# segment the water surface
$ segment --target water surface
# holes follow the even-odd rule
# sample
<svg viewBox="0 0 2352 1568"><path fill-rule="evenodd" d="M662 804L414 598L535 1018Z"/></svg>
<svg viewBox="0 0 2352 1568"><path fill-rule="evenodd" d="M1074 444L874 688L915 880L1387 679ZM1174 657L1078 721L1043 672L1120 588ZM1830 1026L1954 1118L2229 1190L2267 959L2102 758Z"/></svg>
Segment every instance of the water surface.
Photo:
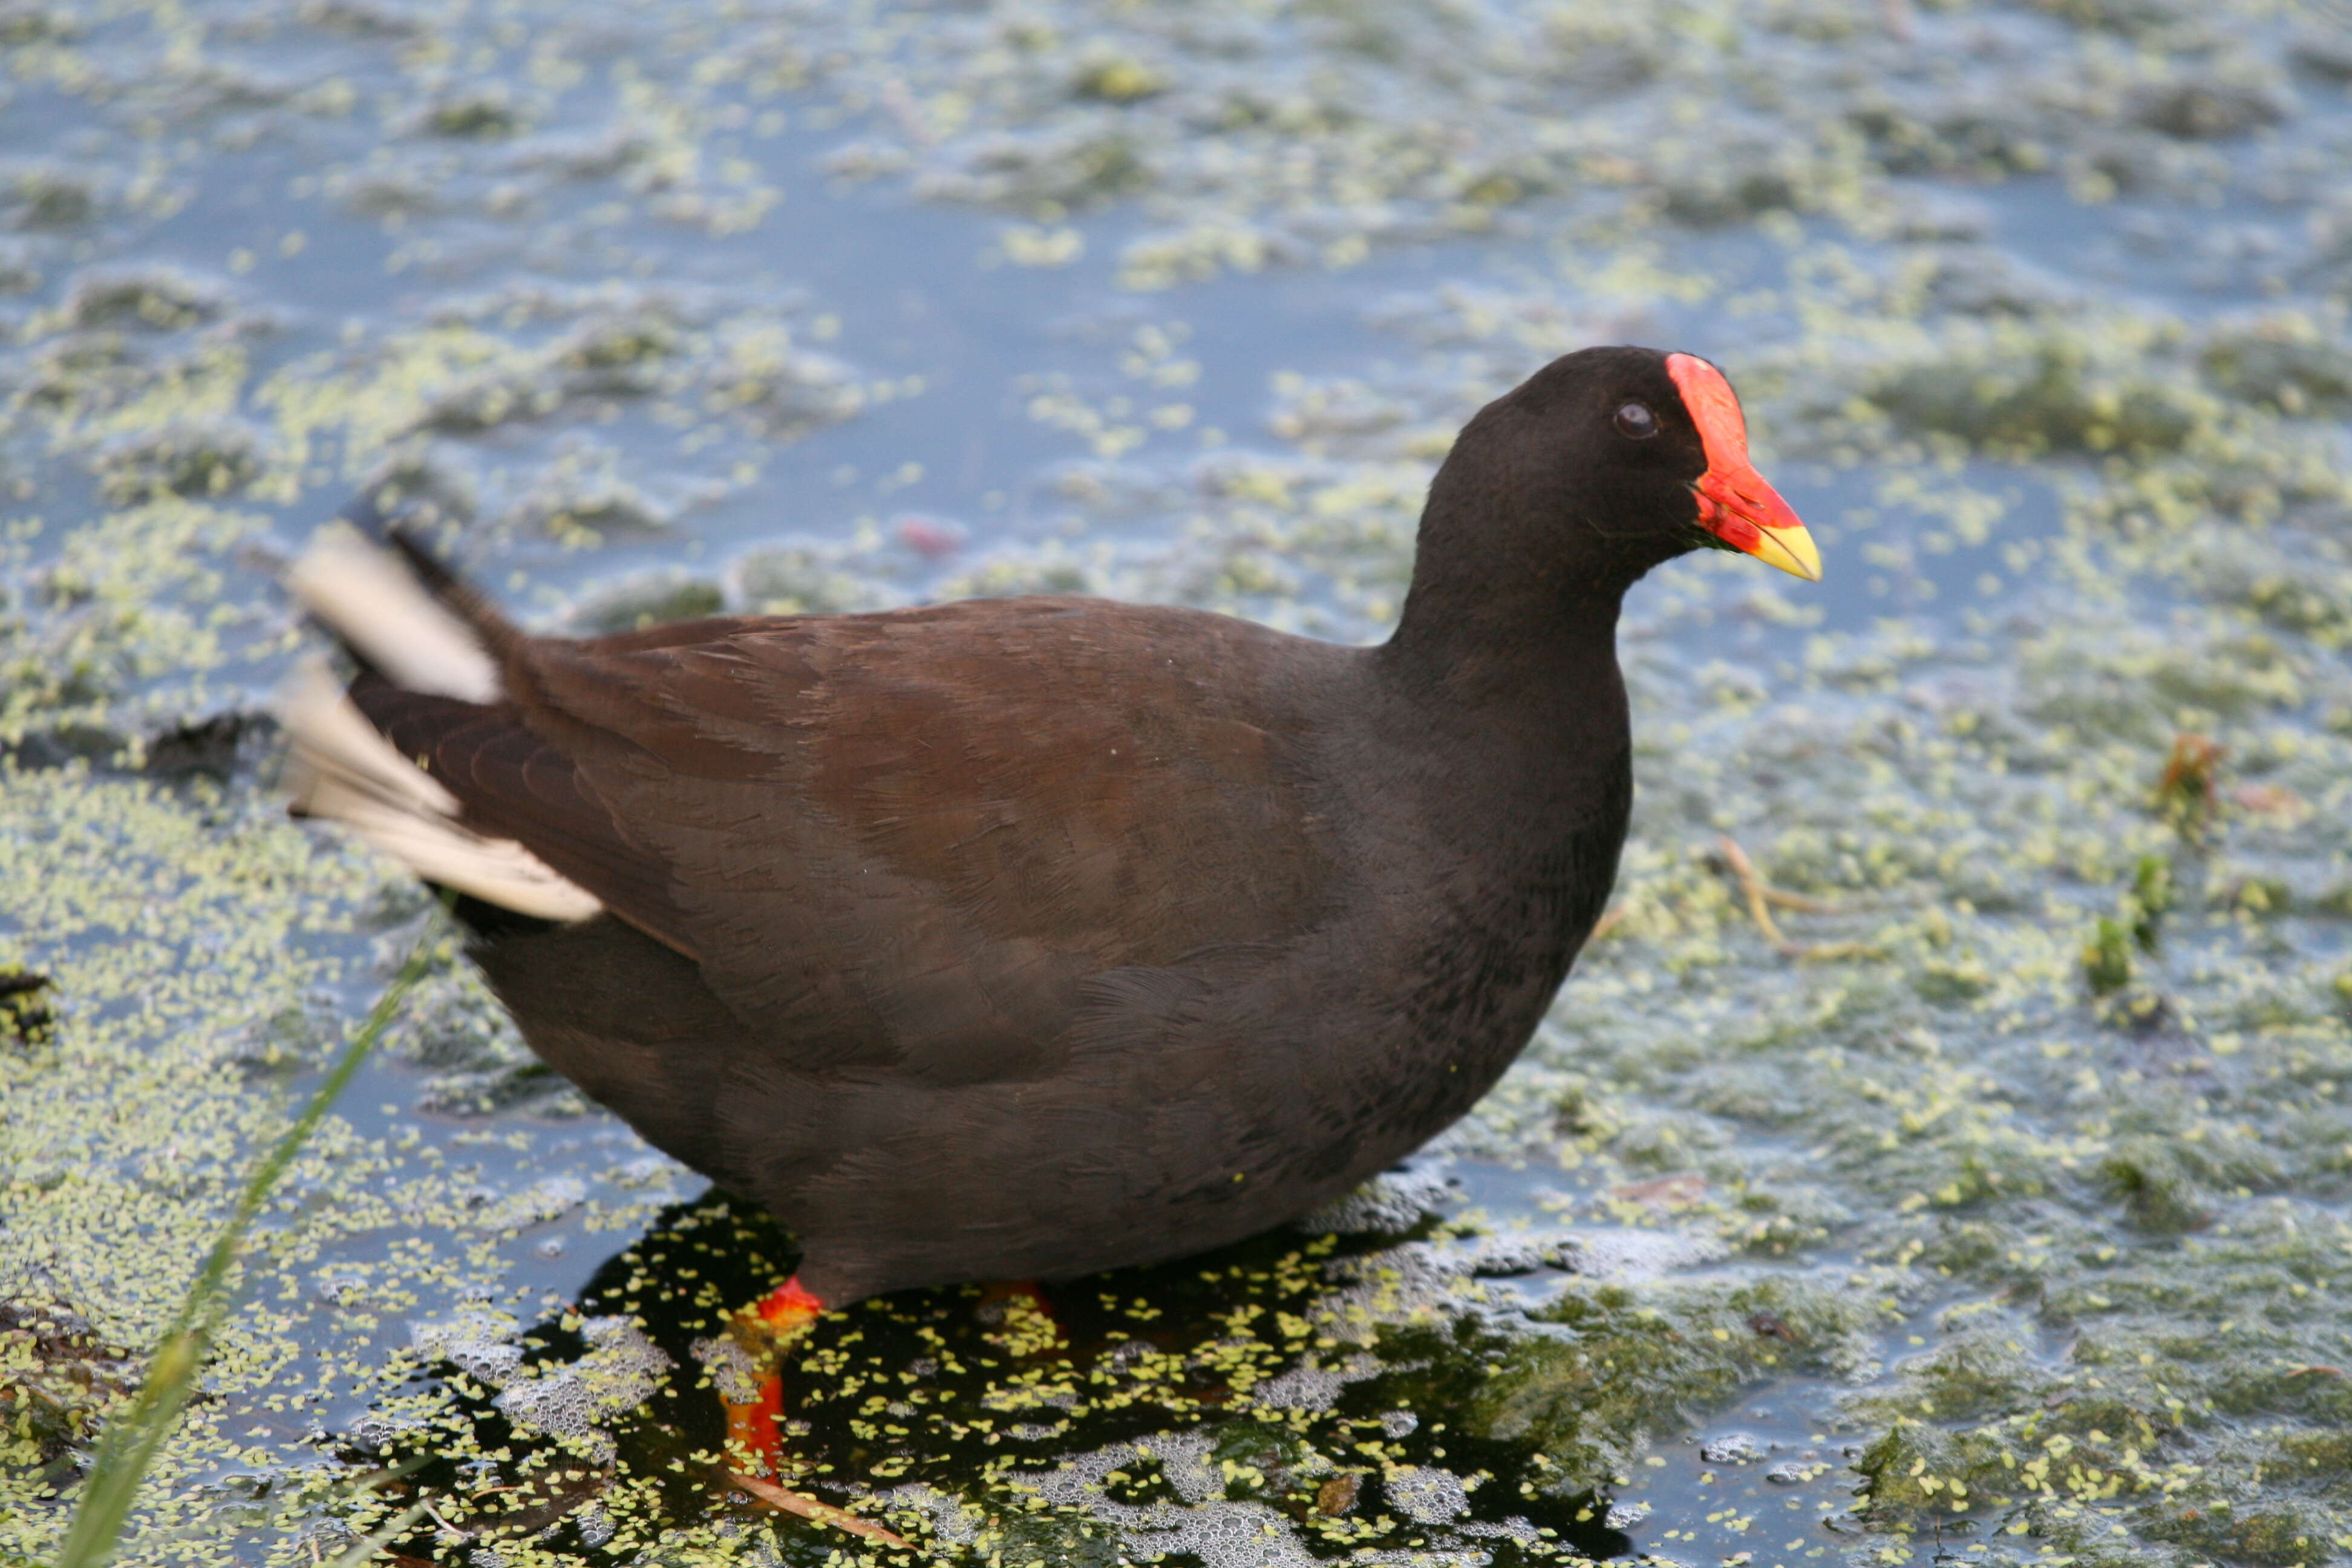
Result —
<svg viewBox="0 0 2352 1568"><path fill-rule="evenodd" d="M193 6L64 4L0 12L0 957L55 982L0 1021L1 1552L41 1561L60 1533L91 1431L169 1313L247 1164L430 916L390 866L279 813L267 695L308 641L273 570L358 485L391 476L475 574L536 626L586 630L719 608L832 611L1040 589L1194 604L1345 640L1380 636L1399 604L1423 486L1464 417L1554 353L1632 338L1714 356L1741 385L1761 462L1822 539L1829 577L1812 588L1713 555L1662 570L1628 605L1641 794L1616 908L1523 1064L1463 1127L1342 1213L1213 1257L1057 1290L1061 1334L973 1291L894 1297L824 1323L791 1369L793 1483L967 1563L2041 1562L2318 1563L2352 1553L2349 1289L2352 496L2347 494L2352 27L2339 11L2259 3L1346 4L550 6L316 0ZM244 1276L244 1309L137 1519L128 1561L316 1563L420 1496L436 1510L396 1550L447 1563L881 1560L866 1542L758 1510L717 1482L708 1349L722 1316L790 1268L789 1243L535 1068L478 984L451 961L299 1167ZM1753 919L1733 847L1790 900ZM416 1451L434 1463L373 1498L356 1479Z"/></svg>

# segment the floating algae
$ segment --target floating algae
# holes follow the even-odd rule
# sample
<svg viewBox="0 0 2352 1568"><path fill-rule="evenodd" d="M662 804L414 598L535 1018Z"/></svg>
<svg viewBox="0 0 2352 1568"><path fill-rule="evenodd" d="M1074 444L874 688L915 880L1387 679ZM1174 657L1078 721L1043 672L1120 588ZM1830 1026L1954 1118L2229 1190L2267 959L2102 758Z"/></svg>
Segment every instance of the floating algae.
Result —
<svg viewBox="0 0 2352 1568"><path fill-rule="evenodd" d="M1368 638L1396 614L1423 485L1468 412L1549 356L1591 341L1665 342L1720 357L1740 383L1762 460L1823 539L1829 580L1786 593L1714 556L1682 562L1635 593L1624 637L1642 791L1614 915L1519 1069L1416 1167L1318 1225L1190 1264L1056 1288L1063 1333L955 1290L896 1297L826 1322L788 1370L791 1483L967 1562L1526 1562L1633 1551L1681 1560L2319 1563L2352 1552L2345 1316L2352 1173L2352 494L2345 482L2352 45L2328 12L2177 4L1343 5L748 6L645 16L337 0L262 12L43 5L0 22L0 966L50 981L0 997L0 1556L47 1557L97 1430L261 1144L425 910L386 869L278 816L265 695L303 634L268 583L274 563L361 480L377 479L527 619L582 630L731 610L857 610L970 593L1112 591ZM790 1265L790 1247L535 1070L471 978L447 963L268 1216L221 1354L137 1515L127 1560L309 1563L408 1505L349 1489L381 1458L424 1454L406 1554L448 1562L880 1560L873 1543L759 1510L717 1479L716 1321Z"/></svg>

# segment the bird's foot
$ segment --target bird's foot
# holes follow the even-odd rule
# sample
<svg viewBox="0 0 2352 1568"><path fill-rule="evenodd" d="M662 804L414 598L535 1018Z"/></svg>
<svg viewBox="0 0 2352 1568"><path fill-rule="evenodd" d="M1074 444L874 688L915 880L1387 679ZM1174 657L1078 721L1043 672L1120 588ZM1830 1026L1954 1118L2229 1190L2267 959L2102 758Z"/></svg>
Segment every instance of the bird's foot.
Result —
<svg viewBox="0 0 2352 1568"><path fill-rule="evenodd" d="M801 1285L796 1277L754 1304L732 1315L728 1337L740 1352L726 1374L715 1376L727 1415L728 1482L761 1505L816 1521L894 1549L914 1551L911 1543L881 1525L762 1477L781 1475L784 1414L782 1365L785 1352L824 1311L823 1300Z"/></svg>
<svg viewBox="0 0 2352 1568"><path fill-rule="evenodd" d="M795 1336L824 1310L823 1300L803 1287L795 1276L763 1298L749 1310L761 1329L780 1344Z"/></svg>

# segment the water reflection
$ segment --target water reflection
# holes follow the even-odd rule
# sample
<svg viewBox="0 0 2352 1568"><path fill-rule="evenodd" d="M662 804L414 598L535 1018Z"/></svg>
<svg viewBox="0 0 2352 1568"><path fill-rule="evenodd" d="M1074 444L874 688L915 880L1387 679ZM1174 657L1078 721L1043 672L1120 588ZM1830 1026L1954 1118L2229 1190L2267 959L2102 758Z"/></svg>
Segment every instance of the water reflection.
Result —
<svg viewBox="0 0 2352 1568"><path fill-rule="evenodd" d="M971 1552L974 1562L1021 1550L1058 1563L1171 1551L1225 1560L1218 1542L1267 1537L1267 1552L1341 1558L1361 1550L1515 1547L1520 1560L1618 1555L1631 1547L1591 1490L1565 1491L1538 1445L1482 1436L1434 1413L1472 1409L1514 1342L1466 1321L1370 1331L1332 1292L1334 1279L1378 1279L1401 1237L1276 1235L1181 1262L1047 1287L1048 1318L1029 1299L973 1289L902 1292L827 1318L790 1353L784 1384L789 1432L778 1477L809 1494L877 1515L908 1536ZM573 1304L526 1326L481 1311L427 1327L419 1342L449 1400L417 1426L379 1423L355 1436L352 1457L379 1464L427 1460L395 1494L434 1497L438 1515L404 1545L418 1555L446 1536L626 1554L646 1519L722 1518L818 1549L843 1544L820 1525L772 1519L728 1485L721 1458L727 1317L791 1272L790 1240L762 1211L712 1195L665 1210L646 1234L597 1268Z"/></svg>

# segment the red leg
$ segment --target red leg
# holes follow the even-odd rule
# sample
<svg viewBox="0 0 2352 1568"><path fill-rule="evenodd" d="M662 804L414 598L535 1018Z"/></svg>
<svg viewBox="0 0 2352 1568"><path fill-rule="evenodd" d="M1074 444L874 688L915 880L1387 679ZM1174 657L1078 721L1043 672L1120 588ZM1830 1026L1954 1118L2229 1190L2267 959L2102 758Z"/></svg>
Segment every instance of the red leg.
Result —
<svg viewBox="0 0 2352 1568"><path fill-rule="evenodd" d="M729 1480L735 1489L764 1506L824 1524L898 1550L914 1552L914 1545L883 1526L760 1477L756 1471L780 1472L783 1401L780 1365L783 1349L803 1335L824 1310L824 1303L794 1278L749 1308L735 1314L730 1325L730 1336L751 1356L756 1371L753 1397L742 1403L727 1398L722 1383L721 1401L728 1416Z"/></svg>
<svg viewBox="0 0 2352 1568"><path fill-rule="evenodd" d="M783 1401L779 1358L782 1348L801 1336L824 1310L821 1300L800 1284L796 1276L748 1309L734 1315L730 1334L753 1359L757 1382L755 1397L740 1402L720 1395L727 1414L730 1466L776 1470L781 1455Z"/></svg>
<svg viewBox="0 0 2352 1568"><path fill-rule="evenodd" d="M721 1398L727 1415L727 1436L730 1467L740 1468L748 1465L751 1471L774 1468L782 1452L782 1387L780 1374L772 1367L760 1375L755 1399L745 1404Z"/></svg>

